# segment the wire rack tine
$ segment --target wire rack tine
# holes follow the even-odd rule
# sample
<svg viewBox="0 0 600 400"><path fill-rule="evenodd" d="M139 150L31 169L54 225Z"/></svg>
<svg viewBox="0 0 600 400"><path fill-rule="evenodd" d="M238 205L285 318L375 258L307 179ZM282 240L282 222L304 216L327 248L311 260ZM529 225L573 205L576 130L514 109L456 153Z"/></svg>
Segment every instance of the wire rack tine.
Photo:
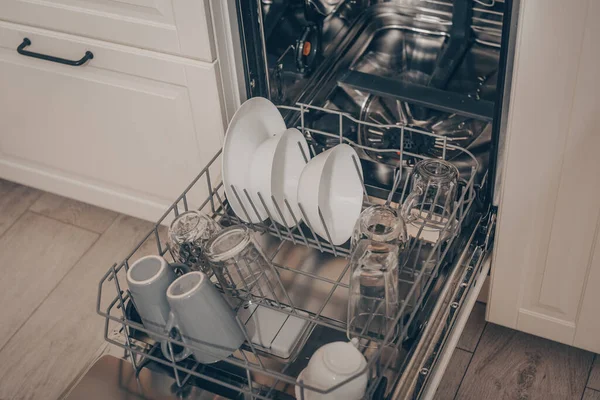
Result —
<svg viewBox="0 0 600 400"><path fill-rule="evenodd" d="M184 208L185 212L189 211L189 208L187 200L187 194L185 194L182 199L183 199Z"/></svg>
<svg viewBox="0 0 600 400"><path fill-rule="evenodd" d="M299 208L303 216L303 219L306 224L311 232L315 240L320 251L322 252L324 251L322 246L318 238L309 221L303 207L299 202L298 204Z"/></svg>
<svg viewBox="0 0 600 400"><path fill-rule="evenodd" d="M226 208L223 201L222 201L221 197L218 192L215 192L215 194L220 205L221 210L223 210L223 216L230 224L232 223L232 219L230 218L229 214L226 210Z"/></svg>
<svg viewBox="0 0 600 400"><path fill-rule="evenodd" d="M275 223L275 221L272 216L267 206L265 201L260 193L257 193L257 194L262 205L267 214L268 217L271 223L271 226L274 230L280 240L283 240L283 236L281 231L279 229Z"/></svg>
<svg viewBox="0 0 600 400"><path fill-rule="evenodd" d="M338 257L337 256L337 252L335 246L332 241L330 233L324 218L320 207L318 207L318 214L327 237L327 239L333 251L334 256Z"/></svg>
<svg viewBox="0 0 600 400"><path fill-rule="evenodd" d="M279 217L288 233L288 238L290 238L293 243L293 244L297 244L295 239L288 225L288 223L283 214L274 196L275 195L271 195L271 199L274 206L277 212Z"/></svg>
<svg viewBox="0 0 600 400"><path fill-rule="evenodd" d="M299 225L299 222L294 213L287 199L284 199L284 203L293 219L296 227L303 239L305 246L309 246L308 240L307 239L303 231Z"/></svg>
<svg viewBox="0 0 600 400"><path fill-rule="evenodd" d="M254 228L254 225L237 191L234 185L230 185L234 194L235 195L238 202L242 208L242 209L247 220L251 227Z"/></svg>
<svg viewBox="0 0 600 400"><path fill-rule="evenodd" d="M344 142L343 127L344 114L340 113L339 116L339 143L341 144Z"/></svg>
<svg viewBox="0 0 600 400"><path fill-rule="evenodd" d="M354 155L351 156L354 166L357 173L358 178L361 184L365 201L367 202L369 201L368 196L368 194L364 182L362 174L362 170L359 163L356 159Z"/></svg>
<svg viewBox="0 0 600 400"><path fill-rule="evenodd" d="M316 151L313 145L311 143L309 146L309 151L313 152L312 153L312 156L313 158L316 157Z"/></svg>
<svg viewBox="0 0 600 400"><path fill-rule="evenodd" d="M214 215L215 212L215 206L213 196L213 192L211 180L210 175L210 169L206 169L206 177L210 200L211 210ZM187 205L185 201L184 205L187 212Z"/></svg>
<svg viewBox="0 0 600 400"><path fill-rule="evenodd" d="M307 154L305 154L305 152L300 141L298 141L297 144L300 151L305 162L306 163L310 162Z"/></svg>
<svg viewBox="0 0 600 400"><path fill-rule="evenodd" d="M390 205L393 198L393 196L397 190L398 187L402 178L402 168L400 165L400 168L396 169L395 172L395 177L393 185L385 203L386 207Z"/></svg>
<svg viewBox="0 0 600 400"><path fill-rule="evenodd" d="M119 304L124 315L125 312L125 301L122 295L123 293L120 287L115 266L113 265L112 269L114 278L114 282L116 287L117 293L119 300ZM129 336L127 327L125 323L123 323L122 326L125 333L126 343L127 341L128 346L131 346L131 340ZM131 357L132 364L134 369L137 369L137 363L134 356Z"/></svg>
<svg viewBox="0 0 600 400"><path fill-rule="evenodd" d="M264 220L264 218L259 214L258 210L253 201L247 190L247 189L244 188L243 191L254 212L256 217L259 222ZM280 238L281 240L281 235Z"/></svg>
<svg viewBox="0 0 600 400"><path fill-rule="evenodd" d="M305 106L304 104L300 104L301 122L301 131L304 135L305 133Z"/></svg>

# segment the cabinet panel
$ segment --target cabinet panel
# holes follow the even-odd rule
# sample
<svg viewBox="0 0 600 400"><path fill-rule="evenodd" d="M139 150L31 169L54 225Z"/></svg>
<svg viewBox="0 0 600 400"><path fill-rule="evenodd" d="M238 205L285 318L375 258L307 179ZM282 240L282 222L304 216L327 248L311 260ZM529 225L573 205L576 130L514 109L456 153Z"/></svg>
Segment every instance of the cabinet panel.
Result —
<svg viewBox="0 0 600 400"><path fill-rule="evenodd" d="M587 279L577 323L577 328L574 341L575 346L600 354L600 320L598 308L600 304L600 237L598 230L600 227L600 220L596 232L595 248L592 257L589 273Z"/></svg>
<svg viewBox="0 0 600 400"><path fill-rule="evenodd" d="M600 36L600 26L594 20L600 16L600 2L591 1L580 63L580 72L578 78L577 92L572 121L573 130L582 133L574 152L581 160L570 173L570 189L576 194L575 185L584 188L589 198L582 203L580 199L572 198L564 204L564 212L570 211L570 215L574 214L574 206L579 213L580 204L589 207L584 211L589 214L578 218L586 229L586 237L591 243L591 248L581 254L582 261L589 265L585 285L580 291L582 295L574 342L575 345L600 354L600 314L598 308L600 304L600 247L599 243L600 219L600 158L597 153L600 143L600 81L597 76L600 69L600 47L598 43ZM583 217L590 218L584 224Z"/></svg>
<svg viewBox="0 0 600 400"><path fill-rule="evenodd" d="M14 179L133 215L155 219L164 211L165 206L183 190L220 148L223 135L223 118L215 65L58 34L0 23L0 109L0 172L6 179ZM87 50L94 52L94 59L80 67L72 67L19 55L14 49L25 34L30 38L37 51L74 59ZM44 186L48 179L69 182L80 189L74 193L54 185ZM90 193L103 192L97 198Z"/></svg>
<svg viewBox="0 0 600 400"><path fill-rule="evenodd" d="M590 254L594 245L597 219L600 212L600 158L596 155L600 142L598 132L600 109L598 99L600 84L596 78L600 63L597 46L600 31L592 24L600 15L600 7L592 1L582 0L571 2L529 0L524 2L509 122L508 155L493 273L491 299L488 317L490 321L572 345L579 326L578 314L589 269Z"/></svg>
<svg viewBox="0 0 600 400"><path fill-rule="evenodd" d="M212 62L215 57L212 38L212 27L208 0L29 0L1 0L0 5L0 19L10 22L21 23L68 33L174 54L188 56Z"/></svg>

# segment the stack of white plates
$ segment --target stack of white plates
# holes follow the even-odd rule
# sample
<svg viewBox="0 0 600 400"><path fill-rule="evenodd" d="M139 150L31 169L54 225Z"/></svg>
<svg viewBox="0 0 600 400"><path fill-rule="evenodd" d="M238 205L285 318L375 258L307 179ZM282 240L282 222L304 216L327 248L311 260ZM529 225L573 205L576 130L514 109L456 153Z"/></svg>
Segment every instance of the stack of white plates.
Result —
<svg viewBox="0 0 600 400"><path fill-rule="evenodd" d="M351 146L342 144L320 154L311 160L308 144L303 134L294 128L286 129L285 123L277 108L267 99L256 97L245 102L235 114L228 128L223 151L222 172L226 195L235 214L244 222L259 223L269 218L278 224L290 228L294 227L306 216L307 222L318 235L336 245L342 244L350 238L355 222L359 217L362 205L362 177L354 166L359 157Z"/></svg>

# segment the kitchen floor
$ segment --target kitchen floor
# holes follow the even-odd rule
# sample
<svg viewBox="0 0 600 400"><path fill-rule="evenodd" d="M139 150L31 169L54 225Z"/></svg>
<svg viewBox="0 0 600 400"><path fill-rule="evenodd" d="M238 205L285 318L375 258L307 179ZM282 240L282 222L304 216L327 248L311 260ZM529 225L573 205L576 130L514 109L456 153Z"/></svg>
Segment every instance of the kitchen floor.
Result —
<svg viewBox="0 0 600 400"><path fill-rule="evenodd" d="M56 399L101 355L112 350L103 340L104 321L95 312L98 281L110 266L121 259L151 230L151 223L6 181L0 179L0 325L0 400L27 399ZM437 399L567 399L600 400L600 358L591 353L484 322L485 304L477 303L436 395Z"/></svg>

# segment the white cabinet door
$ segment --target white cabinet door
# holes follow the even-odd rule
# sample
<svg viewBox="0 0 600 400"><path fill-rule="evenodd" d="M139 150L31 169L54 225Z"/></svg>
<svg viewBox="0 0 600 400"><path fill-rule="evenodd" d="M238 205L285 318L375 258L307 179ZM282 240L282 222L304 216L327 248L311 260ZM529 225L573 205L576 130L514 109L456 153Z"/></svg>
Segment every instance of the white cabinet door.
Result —
<svg viewBox="0 0 600 400"><path fill-rule="evenodd" d="M490 321L565 343L583 346L581 340L576 340L584 326L591 327L589 317L595 320L594 344L583 347L600 351L600 327L598 314L585 313L584 288L591 293L600 293L600 282L587 279L597 275L600 261L591 264L597 232L600 206L600 81L597 76L600 66L600 28L596 22L600 15L600 3L593 0L524 0L522 4L522 14L508 124L507 157L496 244L488 317Z"/></svg>
<svg viewBox="0 0 600 400"><path fill-rule="evenodd" d="M596 353L600 353L600 314L599 310L600 302L600 235L598 235L598 230L600 224L597 224L596 239L594 244L595 246L586 282L577 322L575 337L573 345Z"/></svg>
<svg viewBox="0 0 600 400"><path fill-rule="evenodd" d="M213 61L216 57L214 48L209 4L208 0L30 0L0 0L0 19L6 21L20 23L122 44L200 59L206 61Z"/></svg>
<svg viewBox="0 0 600 400"><path fill-rule="evenodd" d="M222 143L224 123L215 63L205 63L7 23L0 22L0 176L139 217L155 220L218 151ZM25 36L32 41L32 51L78 60L89 49L95 57L84 66L74 67L19 55L15 49Z"/></svg>

